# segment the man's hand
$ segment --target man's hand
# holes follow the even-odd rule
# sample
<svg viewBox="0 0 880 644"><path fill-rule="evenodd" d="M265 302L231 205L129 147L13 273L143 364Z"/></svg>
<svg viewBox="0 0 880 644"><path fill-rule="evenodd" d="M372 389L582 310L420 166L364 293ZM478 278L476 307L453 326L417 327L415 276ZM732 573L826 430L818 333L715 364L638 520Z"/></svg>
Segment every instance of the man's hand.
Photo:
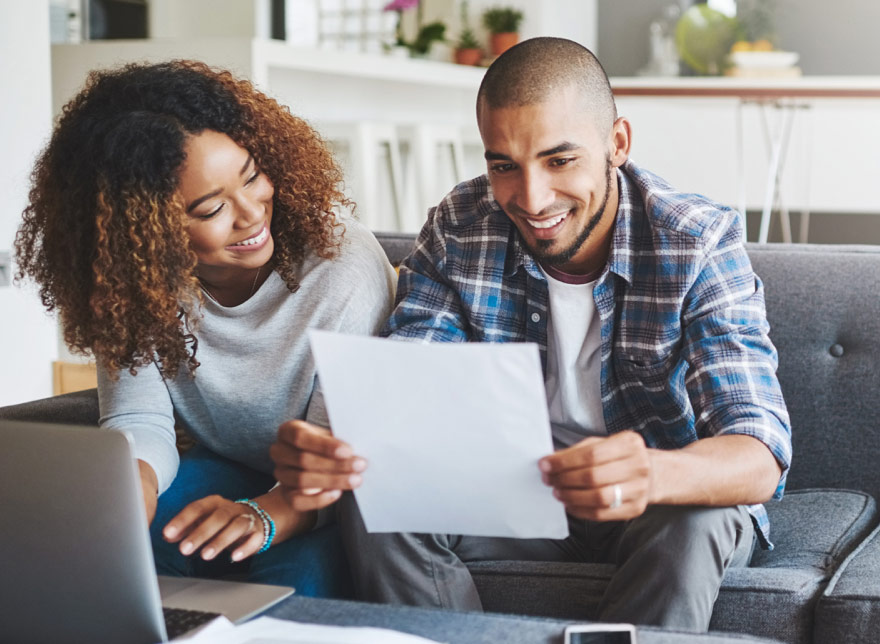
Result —
<svg viewBox="0 0 880 644"><path fill-rule="evenodd" d="M539 463L544 482L554 488L554 495L563 503L568 514L581 518L596 521L627 520L641 515L649 504L652 485L652 465L648 450L641 435L632 431L625 431L606 437L591 437L542 459Z"/></svg>
<svg viewBox="0 0 880 644"><path fill-rule="evenodd" d="M296 420L286 422L279 427L278 439L269 452L275 464L274 476L281 485L284 494L293 508L299 511L316 510L327 506L338 500L343 491L357 488L362 482L361 474L367 467L366 459L356 456L348 444L332 436L328 430L303 421Z"/></svg>

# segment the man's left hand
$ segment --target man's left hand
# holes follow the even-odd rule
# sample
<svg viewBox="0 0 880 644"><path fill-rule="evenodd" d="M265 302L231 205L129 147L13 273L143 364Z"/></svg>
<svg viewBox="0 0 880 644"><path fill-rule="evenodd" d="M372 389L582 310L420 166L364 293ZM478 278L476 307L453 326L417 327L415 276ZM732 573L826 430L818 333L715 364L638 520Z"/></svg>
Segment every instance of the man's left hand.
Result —
<svg viewBox="0 0 880 644"><path fill-rule="evenodd" d="M544 482L554 488L554 495L563 503L568 514L584 519L596 521L628 520L641 515L649 503L652 484L652 466L649 452L641 435L633 431L623 431L607 437L590 437L540 460L539 464Z"/></svg>

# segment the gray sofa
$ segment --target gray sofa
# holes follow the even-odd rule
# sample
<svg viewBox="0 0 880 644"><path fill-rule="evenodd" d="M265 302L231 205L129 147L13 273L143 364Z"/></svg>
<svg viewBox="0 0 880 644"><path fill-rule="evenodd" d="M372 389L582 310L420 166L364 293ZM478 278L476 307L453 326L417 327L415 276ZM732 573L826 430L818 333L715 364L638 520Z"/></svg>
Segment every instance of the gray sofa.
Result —
<svg viewBox="0 0 880 644"><path fill-rule="evenodd" d="M748 246L753 266L764 281L771 336L780 354L779 376L792 419L794 459L784 500L767 504L775 550L756 552L751 567L730 571L724 581L713 616L711 630L738 632L794 643L875 642L880 632L880 537L875 529L880 518L874 499L880 494L880 470L872 466L875 455L880 455L880 370L875 369L880 347L880 247L765 244ZM580 620L591 618L613 568L607 565L490 561L470 565L487 611ZM97 423L97 396L93 390L1 408L0 417L84 424ZM412 248L413 235L378 235L392 262L396 263Z"/></svg>

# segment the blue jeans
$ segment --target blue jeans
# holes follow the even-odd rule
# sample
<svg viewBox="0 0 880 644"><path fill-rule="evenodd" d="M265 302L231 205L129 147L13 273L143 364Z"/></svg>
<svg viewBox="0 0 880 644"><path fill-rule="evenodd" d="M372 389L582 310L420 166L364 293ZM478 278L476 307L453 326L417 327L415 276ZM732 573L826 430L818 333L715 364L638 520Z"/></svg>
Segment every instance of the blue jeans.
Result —
<svg viewBox="0 0 880 644"><path fill-rule="evenodd" d="M232 562L228 551L220 554L212 561L203 561L197 552L189 556L181 554L177 544L169 543L160 534L165 525L190 502L214 494L230 499L249 498L263 494L275 484L272 477L220 456L201 446L196 446L183 454L177 475L169 488L159 497L156 515L150 527L150 533L157 572L163 575L209 578L233 578L258 583L291 586L302 596L333 598L349 598L353 596L349 571L337 524L331 524L272 546L269 550L240 562Z"/></svg>

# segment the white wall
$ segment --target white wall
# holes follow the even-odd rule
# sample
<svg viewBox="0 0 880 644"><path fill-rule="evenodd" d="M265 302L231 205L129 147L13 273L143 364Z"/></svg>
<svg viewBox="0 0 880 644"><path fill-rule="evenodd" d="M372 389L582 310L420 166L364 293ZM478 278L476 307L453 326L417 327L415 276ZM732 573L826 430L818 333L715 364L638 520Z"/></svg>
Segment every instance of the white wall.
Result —
<svg viewBox="0 0 880 644"><path fill-rule="evenodd" d="M27 202L29 174L36 156L48 138L52 121L48 2L41 1L0 0L0 82L4 95L0 109L0 139L3 143L3 153L0 157L0 193L3 197L0 213L0 250L11 250L21 213ZM4 357L0 368L0 406L51 395L51 363L57 356L56 324L44 311L33 288L0 287L0 354Z"/></svg>
<svg viewBox="0 0 880 644"><path fill-rule="evenodd" d="M270 33L270 0L150 0L148 16L148 34L153 38L205 37L213 36L246 35L268 38Z"/></svg>
<svg viewBox="0 0 880 644"><path fill-rule="evenodd" d="M515 7L523 11L524 17L520 35L522 39L540 36L552 36L568 38L594 50L596 46L597 36L597 0L503 0L470 0L471 25L485 38L485 32L482 26L480 16L486 8L502 5Z"/></svg>

